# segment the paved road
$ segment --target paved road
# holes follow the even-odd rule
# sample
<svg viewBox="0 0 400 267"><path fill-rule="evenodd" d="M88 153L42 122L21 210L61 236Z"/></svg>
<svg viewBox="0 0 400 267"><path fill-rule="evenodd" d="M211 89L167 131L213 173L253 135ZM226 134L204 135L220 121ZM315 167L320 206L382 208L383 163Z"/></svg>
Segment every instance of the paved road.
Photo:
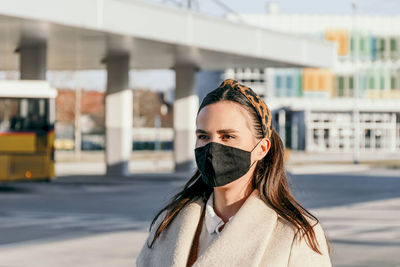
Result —
<svg viewBox="0 0 400 267"><path fill-rule="evenodd" d="M130 230L142 229L148 226L148 223L156 211L183 182L182 178L175 179L167 177L162 180L155 178L146 179L146 175L127 178L105 178L101 176L76 176L60 177L50 183L43 182L39 183L16 183L0 186L0 215L2 222L0 226L0 244L7 244L41 238L42 239L57 238L65 236L74 236L111 231Z"/></svg>
<svg viewBox="0 0 400 267"><path fill-rule="evenodd" d="M137 174L127 178L95 176L63 176L50 183L16 183L0 186L0 249L28 242L35 243L46 242L50 240L62 240L66 238L88 236L95 234L124 231L144 231L155 213L184 183L189 174L176 175L170 174ZM336 266L400 266L400 257L391 251L400 250L400 233L393 224L381 224L388 219L395 224L400 223L399 202L394 200L400 199L400 176L393 172L387 173L383 171L365 173L343 173L319 175L291 175L291 183L296 196L306 207L311 209L321 220L332 240L333 252L333 260ZM385 257L369 264L364 263L371 258L355 257L364 251L376 252L377 257ZM357 227L361 221L370 221L362 229ZM382 221L371 222L378 215ZM380 211L375 215L369 212L374 209ZM373 232L373 236L366 234ZM370 213L372 218L367 217Z"/></svg>

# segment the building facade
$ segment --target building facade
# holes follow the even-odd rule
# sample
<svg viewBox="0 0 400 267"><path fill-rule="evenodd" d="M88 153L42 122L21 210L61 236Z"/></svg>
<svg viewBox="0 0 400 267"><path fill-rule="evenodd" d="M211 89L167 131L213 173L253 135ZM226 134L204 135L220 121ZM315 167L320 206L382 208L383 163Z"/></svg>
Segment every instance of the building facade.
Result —
<svg viewBox="0 0 400 267"><path fill-rule="evenodd" d="M272 107L275 125L287 147L296 150L334 152L350 152L354 150L354 144L359 143L359 152L400 152L400 31L400 15L369 15L280 14L275 6L266 14L241 14L240 16L246 23L282 32L307 36L313 38L336 42L338 61L333 69L300 68L227 69L224 77L233 77L250 86L258 93L264 96L265 101Z"/></svg>

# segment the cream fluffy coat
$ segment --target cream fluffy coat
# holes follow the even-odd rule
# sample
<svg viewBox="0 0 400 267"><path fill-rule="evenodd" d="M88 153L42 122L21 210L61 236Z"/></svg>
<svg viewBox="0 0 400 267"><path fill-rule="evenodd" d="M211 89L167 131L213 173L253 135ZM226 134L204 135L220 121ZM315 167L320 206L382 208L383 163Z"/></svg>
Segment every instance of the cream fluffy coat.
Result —
<svg viewBox="0 0 400 267"><path fill-rule="evenodd" d="M197 260L193 266L199 267L214 266L222 267L227 266L231 267L236 266L271 266L275 267L288 266L310 267L315 266L323 267L331 265L324 233L319 223L314 228L322 255L316 253L307 245L303 237L300 241L295 230L289 223L278 217L276 212L259 198L256 189L246 200L231 221L214 241ZM153 248L149 249L145 243L136 261L137 267L167 266L185 267L189 254L195 231L200 218L203 203L200 199L191 203L181 211L166 231L161 234L154 244ZM158 226L165 215L165 211L159 217L153 226L146 242L150 243Z"/></svg>

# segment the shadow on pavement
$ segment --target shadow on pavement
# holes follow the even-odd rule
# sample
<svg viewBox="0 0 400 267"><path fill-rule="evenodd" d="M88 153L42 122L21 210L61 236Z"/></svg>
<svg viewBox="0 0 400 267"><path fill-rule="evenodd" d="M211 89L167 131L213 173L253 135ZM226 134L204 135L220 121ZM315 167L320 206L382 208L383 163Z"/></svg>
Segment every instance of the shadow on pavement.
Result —
<svg viewBox="0 0 400 267"><path fill-rule="evenodd" d="M307 208L319 208L346 205L356 203L400 197L400 177L390 177L356 174L317 174L293 175L289 173L289 180L292 190L299 201ZM136 173L126 177L120 176L90 175L76 175L60 176L50 182L17 182L0 185L0 193L22 193L29 192L34 189L27 184L35 183L35 187L48 186L57 186L70 187L83 185L88 186L109 186L127 184L143 183L150 184L159 184L168 183L172 181L183 184L191 177L193 173L184 172L178 173Z"/></svg>
<svg viewBox="0 0 400 267"><path fill-rule="evenodd" d="M16 183L12 182L13 183L5 184L0 184L0 192L1 194L8 193L13 193L11 194L20 193L26 193L31 191L31 189L29 188L16 186Z"/></svg>
<svg viewBox="0 0 400 267"><path fill-rule="evenodd" d="M189 179L193 173L180 172L176 173L140 173L132 174L129 176L117 176L95 175L75 175L59 176L51 182L60 183L91 183L96 184L101 183L105 184L122 183L130 183L138 181L153 182L162 182L175 180L184 182L184 181Z"/></svg>

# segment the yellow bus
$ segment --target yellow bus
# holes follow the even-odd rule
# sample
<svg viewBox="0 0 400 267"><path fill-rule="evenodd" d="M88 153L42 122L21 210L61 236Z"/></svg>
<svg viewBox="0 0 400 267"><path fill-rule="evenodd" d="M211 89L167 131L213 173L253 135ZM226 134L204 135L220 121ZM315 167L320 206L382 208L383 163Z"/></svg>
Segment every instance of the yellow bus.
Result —
<svg viewBox="0 0 400 267"><path fill-rule="evenodd" d="M49 86L48 82L42 81L0 81L0 182L16 181L21 180L44 180L49 181L55 177L54 146L55 137L54 128L56 114L55 113L55 99L57 95L57 91Z"/></svg>

